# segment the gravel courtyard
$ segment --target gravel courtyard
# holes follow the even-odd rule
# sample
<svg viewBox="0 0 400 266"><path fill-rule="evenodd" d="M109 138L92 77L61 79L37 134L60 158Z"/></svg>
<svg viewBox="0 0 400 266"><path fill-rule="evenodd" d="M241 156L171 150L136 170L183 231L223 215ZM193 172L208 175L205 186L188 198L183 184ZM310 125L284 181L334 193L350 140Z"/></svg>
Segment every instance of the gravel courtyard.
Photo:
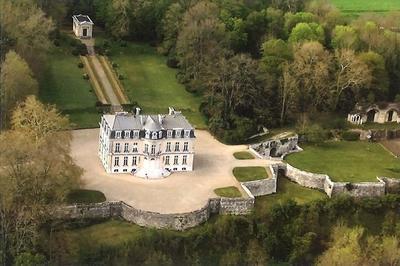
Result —
<svg viewBox="0 0 400 266"><path fill-rule="evenodd" d="M165 179L155 180L146 180L127 174L106 174L97 154L98 146L98 129L73 130L72 156L77 164L85 170L82 178L85 188L103 191L108 200L121 200L140 209L164 213L177 213L195 210L204 206L209 198L216 196L213 191L217 187L236 186L242 191L241 187L232 174L232 169L237 166L267 166L268 161L260 159L246 160L236 160L232 154L237 151L242 151L248 148L244 145L231 146L220 143L209 133L203 130L196 130L194 172L174 173Z"/></svg>

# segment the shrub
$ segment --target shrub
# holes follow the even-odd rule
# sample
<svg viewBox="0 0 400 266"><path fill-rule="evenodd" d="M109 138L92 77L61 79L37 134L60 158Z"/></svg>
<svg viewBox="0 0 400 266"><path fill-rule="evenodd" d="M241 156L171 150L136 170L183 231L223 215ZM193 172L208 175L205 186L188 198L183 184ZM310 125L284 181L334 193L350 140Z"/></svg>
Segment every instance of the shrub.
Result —
<svg viewBox="0 0 400 266"><path fill-rule="evenodd" d="M104 55L104 48L98 45L95 45L94 48L96 53L100 55Z"/></svg>
<svg viewBox="0 0 400 266"><path fill-rule="evenodd" d="M89 76L86 72L84 75L83 73L83 79L88 80L89 80Z"/></svg>
<svg viewBox="0 0 400 266"><path fill-rule="evenodd" d="M168 56L167 61L166 63L168 67L173 68L178 68L178 65L179 61L174 57L169 57Z"/></svg>
<svg viewBox="0 0 400 266"><path fill-rule="evenodd" d="M118 64L114 62L112 62L112 66L113 68L117 68L118 66Z"/></svg>
<svg viewBox="0 0 400 266"><path fill-rule="evenodd" d="M60 41L57 39L56 38L53 42L53 44L57 47L61 46L60 45Z"/></svg>
<svg viewBox="0 0 400 266"><path fill-rule="evenodd" d="M349 131L344 131L341 136L342 136L342 139L348 141L356 141L360 139L360 134L359 132Z"/></svg>
<svg viewBox="0 0 400 266"><path fill-rule="evenodd" d="M79 68L83 68L84 66L85 65L81 62L79 62L78 65Z"/></svg>
<svg viewBox="0 0 400 266"><path fill-rule="evenodd" d="M127 47L127 42L123 40L120 41L120 46L123 47Z"/></svg>
<svg viewBox="0 0 400 266"><path fill-rule="evenodd" d="M118 74L118 78L119 80L123 80L124 78L125 77L121 74Z"/></svg>
<svg viewBox="0 0 400 266"><path fill-rule="evenodd" d="M104 55L108 56L111 55L111 51L109 49L105 49L104 54Z"/></svg>
<svg viewBox="0 0 400 266"><path fill-rule="evenodd" d="M320 126L318 124L314 124L305 128L302 132L299 132L299 134L302 140L306 142L313 143L319 143L329 139L330 133L329 135L329 131L325 130Z"/></svg>
<svg viewBox="0 0 400 266"><path fill-rule="evenodd" d="M110 42L108 40L104 40L103 45L102 44L103 48L106 48L104 49L109 48L110 48Z"/></svg>

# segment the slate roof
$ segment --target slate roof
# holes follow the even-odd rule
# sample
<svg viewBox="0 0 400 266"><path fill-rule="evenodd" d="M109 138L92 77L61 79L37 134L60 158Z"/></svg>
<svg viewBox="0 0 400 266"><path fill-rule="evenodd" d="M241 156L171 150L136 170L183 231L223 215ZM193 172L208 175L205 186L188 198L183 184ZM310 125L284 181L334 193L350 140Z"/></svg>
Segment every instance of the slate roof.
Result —
<svg viewBox="0 0 400 266"><path fill-rule="evenodd" d="M114 115L108 114L104 115L104 118L112 130L147 130L152 132L157 131L164 129L165 130L177 128L188 129L194 129L184 116L180 112L176 112L172 114L160 115L136 115L128 113L118 113Z"/></svg>
<svg viewBox="0 0 400 266"><path fill-rule="evenodd" d="M78 14L80 15L75 15L72 17L76 20L81 24L86 23L93 24L93 23L89 16L85 15Z"/></svg>

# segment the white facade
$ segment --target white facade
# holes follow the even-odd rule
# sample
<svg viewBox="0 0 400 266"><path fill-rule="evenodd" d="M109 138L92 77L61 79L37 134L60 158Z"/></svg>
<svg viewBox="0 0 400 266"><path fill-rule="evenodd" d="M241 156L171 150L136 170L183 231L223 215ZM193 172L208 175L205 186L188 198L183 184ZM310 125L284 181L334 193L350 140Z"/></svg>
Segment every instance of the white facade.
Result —
<svg viewBox="0 0 400 266"><path fill-rule="evenodd" d="M93 34L93 26L94 24L90 18L86 15L80 15L75 15L72 17L73 21L73 31L75 35L79 38L92 38Z"/></svg>
<svg viewBox="0 0 400 266"><path fill-rule="evenodd" d="M171 109L168 115L145 115L122 113L117 113L114 115L103 115L101 119L99 141L99 155L105 169L109 173L131 173L142 178L151 179L162 178L168 176L171 172L180 171L193 171L194 149L194 145L195 137L193 128L182 114Z"/></svg>
<svg viewBox="0 0 400 266"><path fill-rule="evenodd" d="M347 121L353 124L360 125L364 124L368 122L375 123L381 123L393 122L400 123L400 114L399 116L400 108L400 103L386 103L379 106L377 104L366 107L359 105L356 106L354 111L348 114Z"/></svg>

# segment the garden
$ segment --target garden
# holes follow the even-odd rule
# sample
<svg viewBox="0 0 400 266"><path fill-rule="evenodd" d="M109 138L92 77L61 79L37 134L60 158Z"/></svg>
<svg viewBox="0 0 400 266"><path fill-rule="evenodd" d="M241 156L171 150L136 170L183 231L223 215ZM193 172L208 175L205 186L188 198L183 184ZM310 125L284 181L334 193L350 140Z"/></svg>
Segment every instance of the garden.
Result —
<svg viewBox="0 0 400 266"><path fill-rule="evenodd" d="M63 34L60 39L56 41L54 46L49 51L47 57L47 65L40 83L40 87L39 98L44 102L54 104L63 114L67 114L74 125L74 127L81 128L97 127L100 116L95 107L97 98L91 87L89 81L84 79L84 70L78 66L80 61L78 54L74 55L72 53L75 48L72 44L71 38Z"/></svg>
<svg viewBox="0 0 400 266"><path fill-rule="evenodd" d="M330 141L319 144L310 145L301 145L304 151L288 155L285 159L292 166L305 171L316 173L329 175L332 181L345 182L377 181L376 176L396 178L400 178L400 164L399 160L386 150L381 144L372 142L352 141Z"/></svg>
<svg viewBox="0 0 400 266"><path fill-rule="evenodd" d="M186 91L184 86L177 81L177 70L167 67L166 62L167 58L157 53L156 49L147 44L130 42L118 42L112 41L100 33L96 37L96 46L104 50L105 54L109 56L113 66L119 77L131 102L139 105L145 113L165 113L170 106L183 113L194 126L202 129L206 128L205 119L199 111L202 98L201 96Z"/></svg>

